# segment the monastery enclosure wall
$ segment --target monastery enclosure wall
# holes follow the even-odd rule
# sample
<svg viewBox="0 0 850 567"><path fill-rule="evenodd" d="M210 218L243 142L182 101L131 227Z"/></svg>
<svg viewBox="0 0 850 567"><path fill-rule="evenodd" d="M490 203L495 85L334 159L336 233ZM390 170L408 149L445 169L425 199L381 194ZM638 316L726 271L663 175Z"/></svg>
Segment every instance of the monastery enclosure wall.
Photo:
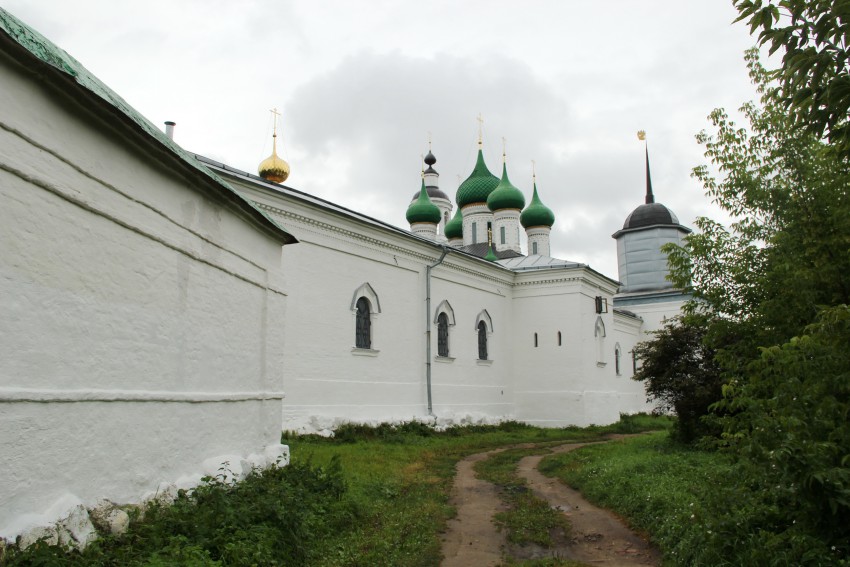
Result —
<svg viewBox="0 0 850 567"><path fill-rule="evenodd" d="M120 503L136 501L166 481L194 482L229 457L236 471L244 457L259 465L284 453L279 443L282 380L283 326L270 324L286 316L280 266L282 238L249 223L245 215L192 179L157 164L169 151L154 156L136 142L145 137L86 98L72 98L43 79L0 51L0 272L0 454L0 536L13 537L28 526L52 521L76 504L92 505L101 496Z"/></svg>

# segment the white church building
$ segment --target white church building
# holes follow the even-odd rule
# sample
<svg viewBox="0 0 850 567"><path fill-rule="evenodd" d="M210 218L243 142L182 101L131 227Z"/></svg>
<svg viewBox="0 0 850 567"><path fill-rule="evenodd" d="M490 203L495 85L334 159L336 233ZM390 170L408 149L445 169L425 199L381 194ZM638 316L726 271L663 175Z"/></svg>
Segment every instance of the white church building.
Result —
<svg viewBox="0 0 850 567"><path fill-rule="evenodd" d="M284 185L290 167L273 152L255 175L186 151L51 42L0 8L0 355L0 537L9 538L91 507L102 497L119 503L136 502L145 495L194 483L227 460L237 473L287 457L287 449L279 444L281 430L327 432L340 423L423 420L440 425L513 419L546 427L611 423L621 414L648 410L643 385L633 380L633 346L679 310L685 298L666 281L666 259L659 248L690 233L667 207L654 202L647 158L645 199L613 234L619 261L619 280L599 273L587 265L550 257L549 237L555 214L544 205L547 189L534 183L529 197L511 183L503 159L501 177L490 173L481 144L470 176L449 194L440 187L436 156L429 152L407 211L408 227L397 227ZM50 533L58 541L84 545L86 536L66 529Z"/></svg>

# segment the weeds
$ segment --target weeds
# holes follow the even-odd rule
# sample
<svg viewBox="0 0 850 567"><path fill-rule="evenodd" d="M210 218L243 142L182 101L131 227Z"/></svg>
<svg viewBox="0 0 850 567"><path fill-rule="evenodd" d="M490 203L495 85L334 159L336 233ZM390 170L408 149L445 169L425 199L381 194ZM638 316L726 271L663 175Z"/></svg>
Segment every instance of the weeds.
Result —
<svg viewBox="0 0 850 567"><path fill-rule="evenodd" d="M314 436L286 436L293 457L290 466L252 473L244 482L228 483L226 473L208 479L195 490L182 493L173 505L146 509L143 521L136 517L128 533L120 537L107 536L89 545L84 552L68 552L58 547L39 543L22 552L10 548L0 565L7 566L198 566L382 566L437 567L440 562L440 534L454 512L448 502L457 461L472 453L518 443L550 443L592 439L608 432L659 427L665 421L647 417L630 417L611 427L540 429L512 421L496 426L461 426L438 431L418 422L371 427L344 425L331 440ZM535 526L533 534L545 523L533 504L521 503L517 524ZM555 559L542 562L510 563L516 565L551 567L571 565ZM506 471L512 465L506 461L497 466ZM520 458L518 453L506 459Z"/></svg>

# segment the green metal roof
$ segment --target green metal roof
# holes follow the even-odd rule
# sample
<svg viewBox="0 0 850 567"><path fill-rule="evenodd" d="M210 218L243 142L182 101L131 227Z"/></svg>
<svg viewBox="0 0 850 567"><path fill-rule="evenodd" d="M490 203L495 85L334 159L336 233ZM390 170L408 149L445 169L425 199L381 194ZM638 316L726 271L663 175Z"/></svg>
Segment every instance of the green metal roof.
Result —
<svg viewBox="0 0 850 567"><path fill-rule="evenodd" d="M444 230L444 234L447 239L463 238L463 223L462 212L458 206L458 208L454 216L445 226Z"/></svg>
<svg viewBox="0 0 850 567"><path fill-rule="evenodd" d="M527 228L537 226L553 226L555 219L553 211L544 205L539 198L535 181L534 186L532 200L528 207L521 213L520 220L523 227Z"/></svg>
<svg viewBox="0 0 850 567"><path fill-rule="evenodd" d="M409 223L427 223L436 224L440 222L441 218L441 214L439 209L430 199L427 193L423 177L419 196L417 200L412 202L409 206L406 213L406 217Z"/></svg>
<svg viewBox="0 0 850 567"><path fill-rule="evenodd" d="M485 203L490 194L496 187L499 183L499 179L492 174L488 169L484 161L482 150L479 148L476 165L470 175L459 187L456 196L456 201L459 207L478 202Z"/></svg>
<svg viewBox="0 0 850 567"><path fill-rule="evenodd" d="M285 243L294 243L298 240L284 229L279 223L242 196L225 181L217 175L199 163L192 154L183 149L134 109L122 98L93 75L79 62L39 33L16 18L4 9L0 7L0 31L38 60L69 77L85 92L92 95L134 123L151 143L164 147L184 164L199 174L218 190L229 195L229 199L283 239ZM0 49L4 42L0 41Z"/></svg>
<svg viewBox="0 0 850 567"><path fill-rule="evenodd" d="M511 209L521 210L525 205L525 200L522 192L509 181L506 168L506 163L503 163L503 171L501 180L496 188L487 198L487 206L492 211Z"/></svg>

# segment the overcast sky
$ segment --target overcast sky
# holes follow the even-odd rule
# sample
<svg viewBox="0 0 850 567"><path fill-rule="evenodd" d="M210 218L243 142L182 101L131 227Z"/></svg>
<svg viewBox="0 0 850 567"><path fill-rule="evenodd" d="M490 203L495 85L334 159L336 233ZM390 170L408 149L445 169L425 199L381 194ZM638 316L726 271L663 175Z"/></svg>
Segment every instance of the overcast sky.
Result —
<svg viewBox="0 0 850 567"><path fill-rule="evenodd" d="M610 235L621 227L627 215L644 200L644 151L635 131L646 129L656 200L670 207L687 226L700 214L720 218L689 171L705 161L693 135L709 126L706 117L717 106L733 111L755 96L743 60L743 52L754 43L729 0L525 0L433 0L426 2L379 0L152 0L128 2L116 0L5 0L3 7L66 50L152 122L176 121L175 138L184 148L250 172L271 152L271 107L280 109L279 152L293 168L287 184L407 229L405 210L420 184L420 166L430 132L442 189L452 197L475 163L479 112L484 116L484 157L493 174L501 174L502 137L506 140L509 178L531 199L531 159L536 161L539 196L557 215L551 243L553 256L585 263L617 279L616 246Z"/></svg>

